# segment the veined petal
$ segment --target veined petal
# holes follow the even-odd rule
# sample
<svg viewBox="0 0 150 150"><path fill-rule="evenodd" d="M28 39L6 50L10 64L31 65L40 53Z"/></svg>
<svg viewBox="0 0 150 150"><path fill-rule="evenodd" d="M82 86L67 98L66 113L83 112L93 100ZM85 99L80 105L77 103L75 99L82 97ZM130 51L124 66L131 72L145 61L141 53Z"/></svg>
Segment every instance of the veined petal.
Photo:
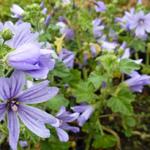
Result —
<svg viewBox="0 0 150 150"><path fill-rule="evenodd" d="M8 55L8 63L12 61L16 62L19 61L19 62L22 61L35 63L39 57L40 55L40 50L39 46L35 43L34 44L32 43L26 43L28 44L24 44L19 47L14 51L10 52Z"/></svg>
<svg viewBox="0 0 150 150"><path fill-rule="evenodd" d="M59 140L63 142L67 142L69 139L68 133L64 131L64 130L60 128L56 128L57 134L59 138Z"/></svg>
<svg viewBox="0 0 150 150"><path fill-rule="evenodd" d="M39 65L39 68L35 70L27 70L26 73L28 73L30 75L34 78L39 79L46 79L49 71L50 71L50 69L46 67L40 67Z"/></svg>
<svg viewBox="0 0 150 150"><path fill-rule="evenodd" d="M79 117L79 113L70 113L72 114L65 115L65 114L61 116L60 115L61 120L63 120L65 122L71 122L75 120Z"/></svg>
<svg viewBox="0 0 150 150"><path fill-rule="evenodd" d="M1 100L6 100L10 98L10 93L9 80L8 78L2 78L4 77L0 78L0 86L1 84L0 89L0 96Z"/></svg>
<svg viewBox="0 0 150 150"><path fill-rule="evenodd" d="M65 123L63 123L60 127L65 130L74 132L75 133L79 132L81 130L79 128L74 126L70 126L69 124Z"/></svg>
<svg viewBox="0 0 150 150"><path fill-rule="evenodd" d="M17 150L17 145L19 137L20 129L19 120L18 120L16 112L10 111L8 113L8 123L9 137L9 143L12 149L13 150Z"/></svg>
<svg viewBox="0 0 150 150"><path fill-rule="evenodd" d="M145 34L145 30L144 27L140 27L138 26L135 31L137 37L144 37L146 33Z"/></svg>
<svg viewBox="0 0 150 150"><path fill-rule="evenodd" d="M29 130L40 137L44 138L48 138L50 135L50 131L45 127L44 123L39 120L36 119L38 118L34 116L34 118L32 114L31 116L30 113L28 113L19 108L18 114L21 120Z"/></svg>
<svg viewBox="0 0 150 150"><path fill-rule="evenodd" d="M33 86L30 88L26 90L21 94L18 97L18 101L23 102L27 104L32 104L44 102L50 99L55 96L58 92L58 88L56 87L48 87L48 81L43 81L45 82L42 82Z"/></svg>
<svg viewBox="0 0 150 150"><path fill-rule="evenodd" d="M0 97L2 100L6 100L16 96L20 91L24 85L25 83L25 78L24 73L23 73L19 71L15 71L10 78L0 78L0 84L1 82L0 91Z"/></svg>
<svg viewBox="0 0 150 150"><path fill-rule="evenodd" d="M6 104L5 103L1 103L0 106L0 121L3 120L4 116L5 116L6 108Z"/></svg>
<svg viewBox="0 0 150 150"><path fill-rule="evenodd" d="M23 72L19 71L16 70L16 72L15 70L10 78L10 87L11 91L10 89L10 95L11 97L15 97L22 89L25 84L25 74Z"/></svg>
<svg viewBox="0 0 150 150"><path fill-rule="evenodd" d="M31 117L38 121L45 123L48 123L52 125L53 126L58 127L59 125L59 120L50 114L47 113L37 108L25 105L19 105L19 109L30 116Z"/></svg>
<svg viewBox="0 0 150 150"><path fill-rule="evenodd" d="M67 109L63 106L62 106L56 116L56 117L65 122L71 122L75 120L79 117L79 113L75 112L76 113L71 113L65 110Z"/></svg>
<svg viewBox="0 0 150 150"><path fill-rule="evenodd" d="M20 61L9 61L9 65L18 70L26 71L27 70L33 70L33 72L40 68L39 65L35 65L28 62Z"/></svg>

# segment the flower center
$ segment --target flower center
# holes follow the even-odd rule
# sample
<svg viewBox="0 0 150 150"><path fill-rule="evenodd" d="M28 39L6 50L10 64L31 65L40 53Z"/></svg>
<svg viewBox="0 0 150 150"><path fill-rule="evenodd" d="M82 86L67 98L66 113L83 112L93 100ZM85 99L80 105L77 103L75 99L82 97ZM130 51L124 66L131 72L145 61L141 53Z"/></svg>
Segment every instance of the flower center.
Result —
<svg viewBox="0 0 150 150"><path fill-rule="evenodd" d="M18 111L18 107L19 103L16 99L9 99L7 102L7 109L10 110L14 111L14 112Z"/></svg>
<svg viewBox="0 0 150 150"><path fill-rule="evenodd" d="M139 19L139 24L143 25L144 23L144 19Z"/></svg>

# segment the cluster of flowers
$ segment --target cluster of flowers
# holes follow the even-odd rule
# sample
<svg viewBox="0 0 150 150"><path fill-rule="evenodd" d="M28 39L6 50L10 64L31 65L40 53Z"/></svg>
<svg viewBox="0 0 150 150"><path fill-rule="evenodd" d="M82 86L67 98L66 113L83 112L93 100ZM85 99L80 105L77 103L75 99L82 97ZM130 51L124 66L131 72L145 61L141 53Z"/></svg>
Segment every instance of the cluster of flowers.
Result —
<svg viewBox="0 0 150 150"><path fill-rule="evenodd" d="M111 29L110 30L108 35L105 35L103 32L106 26L105 26L100 18L97 18L92 22L93 26L93 35L95 38L98 44L100 44L103 51L105 51L105 50L110 52L113 51L117 52L119 50L123 50L123 54L118 59L118 61L122 59L129 58L131 53L129 48L125 47L127 46L126 42L124 42L120 45L118 41L117 33ZM128 32L132 32L132 30L135 30L135 36L143 40L147 38L147 33L149 33L150 31L150 13L149 13L145 15L143 11L135 12L135 10L133 7L130 12L125 12L125 15L121 18L117 17L115 21L119 22L122 28L128 31ZM150 76L146 75L141 75L136 71L135 71L128 75L130 78L125 81L129 87L133 92L142 92L144 85L146 85L150 84ZM103 2L101 1L99 1L95 3L95 10L98 12L104 12L107 8ZM91 44L91 53L93 57L96 57L98 54L98 49L95 47L98 45ZM140 60L134 60L135 63L140 64L142 61L142 59L138 59ZM110 38L113 39L113 42L110 42L109 40ZM138 4L142 4L142 2L138 0Z"/></svg>
<svg viewBox="0 0 150 150"><path fill-rule="evenodd" d="M65 107L62 106L60 110L55 117L48 113L41 110L37 108L26 105L27 104L36 104L41 103L47 101L52 98L58 93L59 89L56 87L49 87L49 81L47 80L36 84L32 84L29 88L25 89L28 85L26 80L26 76L30 76L37 80L40 79L46 79L49 71L53 69L55 65L55 60L52 56L53 52L54 51L47 48L43 48L43 44L38 42L38 33L31 32L31 24L21 21L20 21L15 24L9 21L10 22L0 23L0 32L7 34L7 38L1 38L1 42L9 47L11 50L4 59L8 65L14 69L12 76L8 78L1 77L0 80L1 84L0 89L0 97L2 101L0 105L0 121L4 119L5 114L7 114L8 127L9 133L9 143L12 149L15 150L17 149L17 145L19 138L20 128L18 116L27 128L40 137L44 138L48 138L50 135L50 131L46 128L45 124L49 124L56 129L60 141L68 141L69 137L66 131L79 132L79 127L75 127L67 124L76 120L81 127L89 118L93 111L93 107L89 105L85 104L80 105L72 107L72 112L67 111ZM56 59L62 60L67 67L73 67L74 54L66 49L63 49ZM14 5L11 9L13 12L13 16L21 19L21 17L24 11L18 5Z"/></svg>

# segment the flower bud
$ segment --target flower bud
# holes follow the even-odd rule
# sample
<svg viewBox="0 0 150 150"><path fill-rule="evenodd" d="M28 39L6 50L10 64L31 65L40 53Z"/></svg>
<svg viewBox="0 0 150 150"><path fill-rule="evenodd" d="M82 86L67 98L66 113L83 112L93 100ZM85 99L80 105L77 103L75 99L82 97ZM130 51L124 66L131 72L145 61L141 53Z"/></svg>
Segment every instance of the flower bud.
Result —
<svg viewBox="0 0 150 150"><path fill-rule="evenodd" d="M9 29L4 29L1 34L3 39L5 40L3 41L6 41L12 38L13 34Z"/></svg>

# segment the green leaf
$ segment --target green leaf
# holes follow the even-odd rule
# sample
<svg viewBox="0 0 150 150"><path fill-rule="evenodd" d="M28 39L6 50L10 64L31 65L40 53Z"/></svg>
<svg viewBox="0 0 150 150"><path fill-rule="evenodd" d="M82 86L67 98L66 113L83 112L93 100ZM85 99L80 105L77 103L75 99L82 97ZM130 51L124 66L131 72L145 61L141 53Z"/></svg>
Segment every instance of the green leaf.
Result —
<svg viewBox="0 0 150 150"><path fill-rule="evenodd" d="M129 74L130 73L135 70L139 70L140 69L140 65L134 62L134 60L128 59L122 59L119 64L120 68L120 70L121 72Z"/></svg>
<svg viewBox="0 0 150 150"><path fill-rule="evenodd" d="M118 71L118 61L116 56L114 55L116 54L109 53L111 54L106 54L97 58L97 60L100 60L100 62L105 70L106 70L109 75L109 76L113 76L113 73L117 71Z"/></svg>
<svg viewBox="0 0 150 150"><path fill-rule="evenodd" d="M67 106L69 102L68 101L64 96L65 95L59 94L61 95L58 95L53 98L44 104L47 106L47 107L53 110L57 110L58 111L59 110L61 106L65 106L66 107Z"/></svg>
<svg viewBox="0 0 150 150"><path fill-rule="evenodd" d="M104 77L100 75L100 74L95 71L96 72L92 72L89 77L88 80L92 83L96 90L99 88L100 88L101 85L103 81L105 81Z"/></svg>
<svg viewBox="0 0 150 150"><path fill-rule="evenodd" d="M95 138L94 142L93 143L93 147L96 148L104 148L105 149L110 148L114 146L115 146L116 142L117 141L115 137L111 135L106 134L104 135L100 136L102 135L97 135Z"/></svg>
<svg viewBox="0 0 150 150"><path fill-rule="evenodd" d="M91 103L95 101L96 97L97 97L94 92L94 88L92 84L86 81L82 81L75 87L77 88L73 89L73 93L77 99L77 101L78 103L85 102Z"/></svg>
<svg viewBox="0 0 150 150"><path fill-rule="evenodd" d="M69 75L69 70L63 63L63 62L58 61L57 60L56 65L53 71L52 72L54 75L55 76L62 78L68 77Z"/></svg>
<svg viewBox="0 0 150 150"><path fill-rule="evenodd" d="M42 142L41 145L41 150L68 150L69 148L69 143L60 142L57 140L50 141L46 140Z"/></svg>
<svg viewBox="0 0 150 150"><path fill-rule="evenodd" d="M129 36L128 39L129 41L128 42L129 46L136 50L137 51L145 52L145 50L146 42L143 40L141 40L136 38L132 39L134 38L132 36L129 40Z"/></svg>
<svg viewBox="0 0 150 150"><path fill-rule="evenodd" d="M67 77L62 80L66 83L68 83L72 86L75 86L79 81L80 83L81 77L81 72L77 70L74 69L70 70L70 71Z"/></svg>
<svg viewBox="0 0 150 150"><path fill-rule="evenodd" d="M130 115L134 112L133 111L132 103L130 102L134 101L134 97L135 98L133 94L131 93L127 87L120 85L122 86L118 87L117 91L119 91L112 97L111 97L107 103L108 107L110 107L111 108L113 112L118 112L125 115Z"/></svg>

